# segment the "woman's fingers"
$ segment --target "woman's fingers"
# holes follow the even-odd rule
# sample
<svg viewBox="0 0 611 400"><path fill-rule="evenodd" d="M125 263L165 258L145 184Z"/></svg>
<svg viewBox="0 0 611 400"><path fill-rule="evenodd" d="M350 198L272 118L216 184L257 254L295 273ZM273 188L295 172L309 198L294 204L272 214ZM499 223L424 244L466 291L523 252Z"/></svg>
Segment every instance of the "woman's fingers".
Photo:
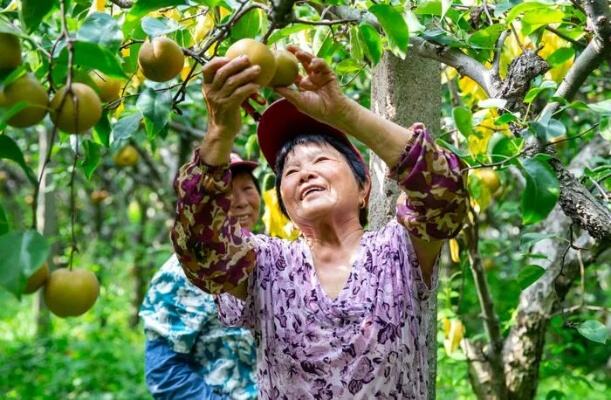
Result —
<svg viewBox="0 0 611 400"><path fill-rule="evenodd" d="M236 74L250 66L250 62L247 56L241 56L231 60L217 70L211 83L212 89L217 91L221 89L229 77Z"/></svg>
<svg viewBox="0 0 611 400"><path fill-rule="evenodd" d="M230 62L230 59L225 57L215 57L204 65L202 71L204 79L204 84L208 84L212 83L215 75L218 70L229 62Z"/></svg>
<svg viewBox="0 0 611 400"><path fill-rule="evenodd" d="M253 65L234 74L229 76L225 81L224 85L218 90L219 95L223 97L228 97L232 95L235 91L239 87L251 82L258 76L261 70L260 66L256 65Z"/></svg>
<svg viewBox="0 0 611 400"><path fill-rule="evenodd" d="M247 99L258 91L260 87L258 84L251 82L240 86L232 93L230 97L236 101L239 106L247 100Z"/></svg>

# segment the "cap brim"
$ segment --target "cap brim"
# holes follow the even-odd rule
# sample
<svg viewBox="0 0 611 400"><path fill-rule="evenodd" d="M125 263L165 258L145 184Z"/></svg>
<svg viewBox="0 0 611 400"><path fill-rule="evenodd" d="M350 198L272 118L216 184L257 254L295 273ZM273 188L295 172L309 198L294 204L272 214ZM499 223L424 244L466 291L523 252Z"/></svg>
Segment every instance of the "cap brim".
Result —
<svg viewBox="0 0 611 400"><path fill-rule="evenodd" d="M344 133L305 114L300 111L291 103L287 100L283 98L274 102L264 111L258 124L257 133L259 144L261 151L274 172L275 168L276 156L284 144L297 136L304 134L316 134L325 133L336 137L346 143L364 163L362 156Z"/></svg>
<svg viewBox="0 0 611 400"><path fill-rule="evenodd" d="M242 160L244 161L239 161L233 162L230 164L230 168L232 171L235 170L240 170L244 169L245 170L252 171L258 167L258 163L252 161L248 161Z"/></svg>

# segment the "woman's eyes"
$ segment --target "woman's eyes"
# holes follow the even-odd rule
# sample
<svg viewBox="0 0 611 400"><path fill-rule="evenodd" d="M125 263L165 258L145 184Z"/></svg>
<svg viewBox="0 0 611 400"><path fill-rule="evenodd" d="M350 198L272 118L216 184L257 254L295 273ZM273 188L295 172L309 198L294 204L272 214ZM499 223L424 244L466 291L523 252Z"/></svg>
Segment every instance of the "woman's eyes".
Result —
<svg viewBox="0 0 611 400"><path fill-rule="evenodd" d="M286 170L284 175L287 176L288 176L297 172L297 169L296 168L293 168Z"/></svg>
<svg viewBox="0 0 611 400"><path fill-rule="evenodd" d="M317 157L314 162L317 163L322 161L326 161L330 160L329 158L324 156L319 156L321 157Z"/></svg>

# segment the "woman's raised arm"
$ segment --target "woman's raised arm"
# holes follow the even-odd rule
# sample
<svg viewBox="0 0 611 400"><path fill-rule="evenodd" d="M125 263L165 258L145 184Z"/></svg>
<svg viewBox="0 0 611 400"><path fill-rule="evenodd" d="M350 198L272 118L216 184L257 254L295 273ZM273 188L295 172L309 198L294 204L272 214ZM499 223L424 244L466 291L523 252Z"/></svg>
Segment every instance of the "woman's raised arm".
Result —
<svg viewBox="0 0 611 400"><path fill-rule="evenodd" d="M225 58L214 58L204 68L204 81L203 90L208 110L208 130L199 149L195 151L192 160L181 168L174 184L178 199L176 220L171 232L171 239L177 256L186 275L193 284L210 293L230 292L243 297L243 289L255 264L255 252L252 244L247 240L248 234L242 231L236 219L228 216L231 200L231 172L229 168L230 153L235 138L241 127L241 104L259 89L253 81L260 72L260 67L250 65L246 56L232 60Z"/></svg>

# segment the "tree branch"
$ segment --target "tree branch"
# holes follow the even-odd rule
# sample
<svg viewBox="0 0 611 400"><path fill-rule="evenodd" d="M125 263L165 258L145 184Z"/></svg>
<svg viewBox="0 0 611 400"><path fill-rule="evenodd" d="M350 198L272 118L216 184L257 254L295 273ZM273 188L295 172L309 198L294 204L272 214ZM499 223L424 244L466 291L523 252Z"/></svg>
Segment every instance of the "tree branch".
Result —
<svg viewBox="0 0 611 400"><path fill-rule="evenodd" d="M575 251L570 251L570 246L562 246L567 242L557 239L547 238L536 243L530 253L546 255L547 259L539 259L537 264L545 269L544 275L521 293L516 320L505 342L503 350L503 360L505 365L506 379L511 398L520 399L533 398L543 350L544 340L549 318L562 301L572 283L578 276L579 265ZM611 149L611 145L600 137L596 137L583 148L570 164L570 171L582 171L594 158L607 154ZM560 207L556 207L541 225L545 227L542 232L556 237L564 235L572 223ZM591 247L593 240L586 232L576 242L578 247ZM597 253L593 252L586 255L583 260L586 265L596 257Z"/></svg>
<svg viewBox="0 0 611 400"><path fill-rule="evenodd" d="M482 353L489 362L491 378L490 386L491 384L496 399L502 400L507 398L507 389L505 385L505 373L503 368L502 359L503 339L500 328L499 319L494 309L494 305L483 267L481 263L481 259L478 248L479 236L478 215L471 209L472 221L463 231L466 239L469 257L471 270L474 280L479 300L484 325L489 341L490 345L486 353Z"/></svg>
<svg viewBox="0 0 611 400"><path fill-rule="evenodd" d="M133 6L134 2L131 0L110 0L111 2L121 8L130 8Z"/></svg>

